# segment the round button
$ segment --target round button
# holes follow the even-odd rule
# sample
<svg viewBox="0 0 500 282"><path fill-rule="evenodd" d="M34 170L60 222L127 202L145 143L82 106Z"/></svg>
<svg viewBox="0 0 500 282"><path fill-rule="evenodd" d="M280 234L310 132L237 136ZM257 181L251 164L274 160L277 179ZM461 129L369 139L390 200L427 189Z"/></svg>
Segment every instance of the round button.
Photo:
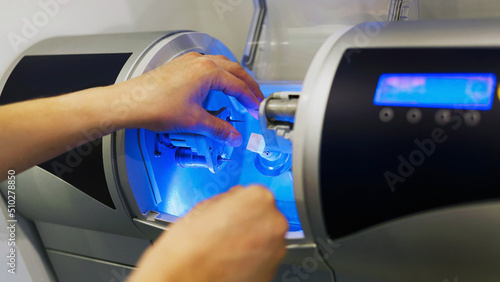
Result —
<svg viewBox="0 0 500 282"><path fill-rule="evenodd" d="M422 114L420 110L418 109L410 109L407 114L407 118L408 122L412 124L416 124L416 123L420 122L421 118L422 118Z"/></svg>
<svg viewBox="0 0 500 282"><path fill-rule="evenodd" d="M472 127L476 126L480 123L481 119L481 115L480 114L478 111L469 111L464 114L464 120L466 125Z"/></svg>
<svg viewBox="0 0 500 282"><path fill-rule="evenodd" d="M452 114L450 110L446 110L442 109L442 110L437 111L435 117L435 121L440 125L444 125L448 124L451 120L452 116Z"/></svg>
<svg viewBox="0 0 500 282"><path fill-rule="evenodd" d="M379 116L380 120L385 123L391 122L394 117L394 111L390 108L384 108L380 111Z"/></svg>

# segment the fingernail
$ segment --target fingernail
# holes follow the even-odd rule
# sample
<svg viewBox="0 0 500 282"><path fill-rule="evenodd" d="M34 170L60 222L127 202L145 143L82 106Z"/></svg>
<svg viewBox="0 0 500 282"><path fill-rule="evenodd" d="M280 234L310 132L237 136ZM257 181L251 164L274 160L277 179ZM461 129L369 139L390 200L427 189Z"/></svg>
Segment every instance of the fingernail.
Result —
<svg viewBox="0 0 500 282"><path fill-rule="evenodd" d="M240 134L236 132L231 132L227 137L225 141L225 145L226 144L233 147L237 147L241 145L243 140L241 134Z"/></svg>

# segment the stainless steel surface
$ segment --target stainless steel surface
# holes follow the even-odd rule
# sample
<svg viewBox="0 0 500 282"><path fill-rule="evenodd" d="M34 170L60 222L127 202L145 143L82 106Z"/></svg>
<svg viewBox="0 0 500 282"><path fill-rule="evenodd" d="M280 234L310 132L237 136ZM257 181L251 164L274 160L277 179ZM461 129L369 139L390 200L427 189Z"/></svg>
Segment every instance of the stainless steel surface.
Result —
<svg viewBox="0 0 500 282"><path fill-rule="evenodd" d="M230 160L233 150L233 148L223 143L214 141L210 138L199 134L183 133L169 133L168 138L170 142L169 146L158 146L158 137L154 146L166 148L167 155L170 150L175 150L175 161L181 168L205 168L209 170L213 173L216 173L223 169L227 163L226 160ZM213 116L229 122L231 119L231 109L228 109L229 104L223 108L221 104L219 110L211 111L207 111ZM155 147L155 157L160 157L161 155L156 154L158 151ZM179 146L179 150L175 148Z"/></svg>
<svg viewBox="0 0 500 282"><path fill-rule="evenodd" d="M298 102L298 99L288 100L284 100L272 99L267 103L265 108L266 112L266 115L269 120L294 123L295 119L295 114Z"/></svg>
<svg viewBox="0 0 500 282"><path fill-rule="evenodd" d="M261 103L259 111L259 119L260 125L265 142L265 151L268 151L272 153L279 153L292 154L292 149L291 136L293 128L293 123L295 119L295 112L300 93L296 92L274 92Z"/></svg>
<svg viewBox="0 0 500 282"><path fill-rule="evenodd" d="M183 168L207 168L208 170L208 165L204 156L194 153L191 149L187 148L178 148L175 153L175 159L178 165Z"/></svg>
<svg viewBox="0 0 500 282"><path fill-rule="evenodd" d="M59 282L77 282L100 281L125 281L134 268L132 266L114 263L102 260L98 260L69 253L50 250L47 253L56 271Z"/></svg>
<svg viewBox="0 0 500 282"><path fill-rule="evenodd" d="M42 222L37 222L36 226L46 249L54 250L83 256L126 265L135 265L143 253L152 243L149 239L141 239L125 236L74 227Z"/></svg>
<svg viewBox="0 0 500 282"><path fill-rule="evenodd" d="M500 235L500 205L497 201L490 203L481 203L429 212L394 221L338 241L339 246L335 254L329 261L337 273L354 277L365 277L382 281L445 281L445 279L452 281L456 278L460 281L497 281L500 276L500 243L498 239Z"/></svg>

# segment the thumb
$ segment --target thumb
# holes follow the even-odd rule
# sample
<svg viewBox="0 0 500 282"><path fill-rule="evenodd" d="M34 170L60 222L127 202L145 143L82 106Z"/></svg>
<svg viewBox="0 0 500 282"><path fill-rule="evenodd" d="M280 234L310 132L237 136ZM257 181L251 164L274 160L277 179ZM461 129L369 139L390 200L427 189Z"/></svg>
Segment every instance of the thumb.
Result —
<svg viewBox="0 0 500 282"><path fill-rule="evenodd" d="M228 122L218 118L206 112L202 115L201 120L202 121L199 125L198 132L195 133L201 134L210 138L217 141L233 147L239 147L242 143L242 137L240 133Z"/></svg>

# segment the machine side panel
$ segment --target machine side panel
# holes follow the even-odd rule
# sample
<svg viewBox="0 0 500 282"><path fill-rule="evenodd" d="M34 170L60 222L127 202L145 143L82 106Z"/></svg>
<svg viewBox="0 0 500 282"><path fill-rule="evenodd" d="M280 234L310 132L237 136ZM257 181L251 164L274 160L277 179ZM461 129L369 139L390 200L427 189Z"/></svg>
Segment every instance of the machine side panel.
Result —
<svg viewBox="0 0 500 282"><path fill-rule="evenodd" d="M91 259L83 256L79 256L61 252L48 250L48 255L55 269L58 280L63 282L67 281L76 282L101 281L125 281L133 270L133 267L100 260Z"/></svg>
<svg viewBox="0 0 500 282"><path fill-rule="evenodd" d="M107 261L112 261L116 263L128 265L135 265L144 251L150 246L150 241L136 238L123 236L114 234L83 229L42 222L37 222L36 225L45 247L49 250L55 250Z"/></svg>

